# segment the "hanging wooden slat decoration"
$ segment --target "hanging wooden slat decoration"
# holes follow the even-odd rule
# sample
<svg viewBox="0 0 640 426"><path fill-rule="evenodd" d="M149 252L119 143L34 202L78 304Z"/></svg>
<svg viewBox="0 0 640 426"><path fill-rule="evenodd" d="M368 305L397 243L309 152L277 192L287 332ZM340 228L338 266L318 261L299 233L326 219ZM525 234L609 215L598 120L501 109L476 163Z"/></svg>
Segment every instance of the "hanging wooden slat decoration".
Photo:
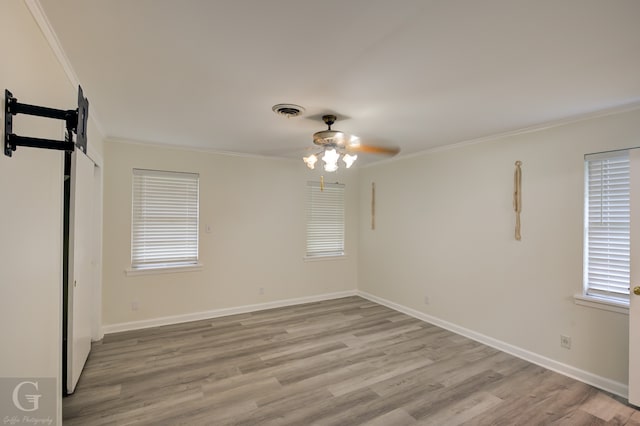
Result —
<svg viewBox="0 0 640 426"><path fill-rule="evenodd" d="M521 238L521 227L520 216L522 208L521 184L522 180L521 161L515 161L514 184L514 188L513 203L514 209L516 216L515 235L515 239L520 242Z"/></svg>
<svg viewBox="0 0 640 426"><path fill-rule="evenodd" d="M375 231L375 183L372 182L371 187L371 229Z"/></svg>

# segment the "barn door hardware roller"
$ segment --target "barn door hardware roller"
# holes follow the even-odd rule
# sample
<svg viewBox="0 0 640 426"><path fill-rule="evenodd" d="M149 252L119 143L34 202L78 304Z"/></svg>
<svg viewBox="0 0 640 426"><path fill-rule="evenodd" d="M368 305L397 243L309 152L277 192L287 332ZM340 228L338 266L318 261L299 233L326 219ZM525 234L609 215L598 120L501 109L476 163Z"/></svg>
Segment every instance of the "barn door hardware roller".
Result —
<svg viewBox="0 0 640 426"><path fill-rule="evenodd" d="M45 107L19 103L9 90L5 90L4 154L10 158L18 146L23 146L48 149L62 150L70 152L74 151L76 144L85 154L87 147L87 137L88 101L83 95L82 87L78 86L78 108L74 110L62 110ZM12 129L13 115L22 114L62 120L66 122L66 135L64 141L15 135ZM74 144L72 132L76 134L76 141Z"/></svg>

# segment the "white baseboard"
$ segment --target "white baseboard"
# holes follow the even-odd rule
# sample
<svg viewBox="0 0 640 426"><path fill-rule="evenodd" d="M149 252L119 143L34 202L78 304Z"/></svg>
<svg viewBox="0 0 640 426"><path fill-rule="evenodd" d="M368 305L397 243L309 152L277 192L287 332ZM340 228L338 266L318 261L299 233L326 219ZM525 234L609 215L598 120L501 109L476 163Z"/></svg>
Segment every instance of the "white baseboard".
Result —
<svg viewBox="0 0 640 426"><path fill-rule="evenodd" d="M244 313L253 312L282 307L347 297L357 295L357 290L350 290L341 292L323 294L298 298L288 299L258 304L246 305L237 307L217 309L207 311L171 316L121 323L106 325L102 327L103 334L107 334L148 328L214 318Z"/></svg>
<svg viewBox="0 0 640 426"><path fill-rule="evenodd" d="M180 315L163 317L145 320L107 325L103 326L102 330L104 334L108 334L207 319L301 304L347 297L356 295L385 306L423 321L437 326L507 353L532 363L588 384L624 398L628 398L628 388L626 384L614 381L554 360L463 327L363 291L357 290L349 290L350 291L337 292L299 298L287 299L265 303L248 305Z"/></svg>
<svg viewBox="0 0 640 426"><path fill-rule="evenodd" d="M614 381L554 360L482 334L407 307L363 291L358 290L357 295L376 303L383 305L400 312L458 334L540 366L593 386L624 398L628 398L628 388L626 384Z"/></svg>

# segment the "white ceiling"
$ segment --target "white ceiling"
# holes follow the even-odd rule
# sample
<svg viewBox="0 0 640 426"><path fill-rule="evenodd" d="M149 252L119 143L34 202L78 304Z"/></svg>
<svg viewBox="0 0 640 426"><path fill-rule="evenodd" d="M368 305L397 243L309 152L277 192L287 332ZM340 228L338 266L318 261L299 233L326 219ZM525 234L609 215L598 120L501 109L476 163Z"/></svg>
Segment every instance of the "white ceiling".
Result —
<svg viewBox="0 0 640 426"><path fill-rule="evenodd" d="M91 108L108 137L260 155L297 156L312 145L311 133L325 128L319 115L332 111L345 119L333 127L357 135L369 143L400 146L402 155L569 118L640 102L640 0L625 0L171 0L40 0L41 6L90 102ZM276 103L294 103L307 108L304 117L286 119L271 112Z"/></svg>

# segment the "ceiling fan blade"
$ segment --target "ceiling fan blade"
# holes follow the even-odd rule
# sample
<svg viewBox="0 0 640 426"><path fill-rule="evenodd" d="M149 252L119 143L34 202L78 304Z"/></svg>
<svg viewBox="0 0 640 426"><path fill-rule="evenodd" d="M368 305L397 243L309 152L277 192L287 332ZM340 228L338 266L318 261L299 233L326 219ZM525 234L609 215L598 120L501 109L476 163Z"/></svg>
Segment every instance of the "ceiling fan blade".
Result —
<svg viewBox="0 0 640 426"><path fill-rule="evenodd" d="M347 150L353 152L359 152L377 154L387 155L392 156L398 154L400 151L400 149L396 147L384 147L361 144L359 145L352 145L346 147Z"/></svg>
<svg viewBox="0 0 640 426"><path fill-rule="evenodd" d="M337 148L351 152L356 152L387 155L393 156L399 153L400 149L396 147L388 147L377 145L372 145L362 144L358 136L331 128L337 119L337 116L333 114L326 114L321 117L329 129L316 132L313 135L313 143L318 146L324 149L333 149Z"/></svg>

